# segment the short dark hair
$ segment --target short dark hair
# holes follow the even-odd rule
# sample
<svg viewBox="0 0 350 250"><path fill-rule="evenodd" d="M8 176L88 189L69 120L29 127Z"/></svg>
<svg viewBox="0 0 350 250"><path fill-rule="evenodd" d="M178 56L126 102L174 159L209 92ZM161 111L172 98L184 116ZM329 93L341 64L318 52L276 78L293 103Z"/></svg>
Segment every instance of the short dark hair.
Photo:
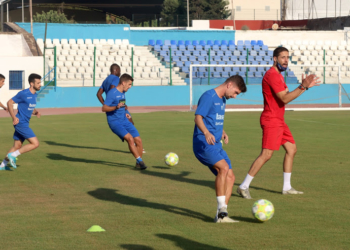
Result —
<svg viewBox="0 0 350 250"><path fill-rule="evenodd" d="M135 80L128 74L123 74L120 78L119 84L121 84L123 82L129 81L129 80L133 82Z"/></svg>
<svg viewBox="0 0 350 250"><path fill-rule="evenodd" d="M235 83L241 92L244 93L247 91L247 88L243 78L239 75L235 75L230 77L223 83L227 83L231 82Z"/></svg>
<svg viewBox="0 0 350 250"><path fill-rule="evenodd" d="M290 51L286 48L281 46L279 47L278 47L274 50L273 55L273 57L278 57L280 53L285 51L288 52Z"/></svg>
<svg viewBox="0 0 350 250"><path fill-rule="evenodd" d="M5 79L5 76L1 74L0 75L0 80Z"/></svg>
<svg viewBox="0 0 350 250"><path fill-rule="evenodd" d="M35 81L35 79L37 79L41 80L42 77L40 75L33 73L34 74L30 74L28 78L29 85L30 83L34 83Z"/></svg>
<svg viewBox="0 0 350 250"><path fill-rule="evenodd" d="M114 65L113 63L110 67L110 72L113 73L111 72L117 69L119 69L120 72L120 66L119 65L114 63Z"/></svg>

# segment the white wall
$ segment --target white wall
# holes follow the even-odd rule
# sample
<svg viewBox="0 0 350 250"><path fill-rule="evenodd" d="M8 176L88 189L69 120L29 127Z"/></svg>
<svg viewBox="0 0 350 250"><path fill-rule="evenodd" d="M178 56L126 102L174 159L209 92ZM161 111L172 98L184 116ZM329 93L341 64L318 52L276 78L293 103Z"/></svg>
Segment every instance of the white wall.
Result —
<svg viewBox="0 0 350 250"><path fill-rule="evenodd" d="M8 56L8 57L12 56L16 57L21 56L32 56L32 54L23 36L24 35L19 34L11 35L6 34L2 34L1 36L0 34L0 57L4 57Z"/></svg>
<svg viewBox="0 0 350 250"><path fill-rule="evenodd" d="M227 0L229 4L228 4L227 8L232 11L235 15L235 20L280 20L281 16L281 0L263 0L265 1L257 0ZM270 11L266 11L265 8L269 5ZM241 11L237 11L237 6L240 6Z"/></svg>
<svg viewBox="0 0 350 250"><path fill-rule="evenodd" d="M334 41L335 40L339 42L345 40L344 31L283 31L261 30L254 31L248 30L250 31L236 31L235 39L238 40L263 40L265 45L272 46L277 46L281 45L281 40L312 40L316 41L320 40L324 41L326 40L330 40Z"/></svg>
<svg viewBox="0 0 350 250"><path fill-rule="evenodd" d="M9 71L16 70L24 70L24 81L25 85L23 89L29 88L28 78L30 74L35 73L40 74L43 78L43 57L0 57L0 74L4 75L6 79L5 80L5 84L0 90L0 101L6 106L7 101L17 94L20 90L9 90Z"/></svg>

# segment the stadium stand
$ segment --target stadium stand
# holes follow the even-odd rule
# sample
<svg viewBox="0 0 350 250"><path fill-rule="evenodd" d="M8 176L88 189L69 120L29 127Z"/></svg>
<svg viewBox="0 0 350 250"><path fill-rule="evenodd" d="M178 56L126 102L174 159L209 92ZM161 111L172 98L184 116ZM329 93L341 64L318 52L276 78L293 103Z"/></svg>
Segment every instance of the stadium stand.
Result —
<svg viewBox="0 0 350 250"><path fill-rule="evenodd" d="M116 63L121 66L121 73L127 73L132 75L132 50L134 51L133 60L133 75L135 79L134 85L168 85L170 80L170 69L168 69L148 50L147 46L136 46L129 44L129 40L114 39L76 39L60 39L47 39L46 42L47 47L56 47L58 86L81 86L83 80L91 81L93 77L94 61L94 49L96 46L96 68L95 75L97 80L102 80L108 76L109 72L109 68L111 64ZM175 67L172 71L172 85L184 85L186 84L177 73L179 69ZM54 67L54 54L53 50L46 50L45 54L50 68ZM43 52L44 42L42 39L37 39L37 43Z"/></svg>

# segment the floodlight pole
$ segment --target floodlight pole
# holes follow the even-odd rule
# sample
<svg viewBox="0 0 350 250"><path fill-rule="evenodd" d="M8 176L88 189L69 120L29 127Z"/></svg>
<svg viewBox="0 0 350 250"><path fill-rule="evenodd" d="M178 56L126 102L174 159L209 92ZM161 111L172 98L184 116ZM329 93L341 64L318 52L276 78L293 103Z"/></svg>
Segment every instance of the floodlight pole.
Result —
<svg viewBox="0 0 350 250"><path fill-rule="evenodd" d="M32 11L32 0L29 1L30 7L30 15L31 29L31 33L33 36L33 26Z"/></svg>
<svg viewBox="0 0 350 250"><path fill-rule="evenodd" d="M22 0L22 22L24 22L24 0Z"/></svg>
<svg viewBox="0 0 350 250"><path fill-rule="evenodd" d="M187 27L189 27L189 0L187 0Z"/></svg>

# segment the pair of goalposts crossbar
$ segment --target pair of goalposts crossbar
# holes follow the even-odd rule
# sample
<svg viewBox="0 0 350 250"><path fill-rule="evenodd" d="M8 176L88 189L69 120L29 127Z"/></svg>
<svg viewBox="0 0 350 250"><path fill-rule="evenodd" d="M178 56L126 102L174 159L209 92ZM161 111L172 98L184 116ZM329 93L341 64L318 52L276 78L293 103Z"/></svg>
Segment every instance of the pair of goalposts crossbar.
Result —
<svg viewBox="0 0 350 250"><path fill-rule="evenodd" d="M299 68L318 67L322 67L325 69L326 67L337 67L338 69L338 97L339 99L337 108L286 108L286 110L309 111L325 111L346 110L350 110L350 108L342 107L342 88L343 88L341 84L341 66L332 65L293 65L288 67L293 68ZM190 111L194 111L193 96L193 68L196 67L238 67L251 68L256 67L254 68L261 67L270 67L273 65L226 65L206 64L192 64L194 65L190 65L189 70L190 69L189 73L190 81ZM228 109L224 110L227 112L240 111L261 111L264 109L260 108L239 108L235 109ZM323 74L325 74L325 70L323 72ZM305 72L302 73L305 74Z"/></svg>

